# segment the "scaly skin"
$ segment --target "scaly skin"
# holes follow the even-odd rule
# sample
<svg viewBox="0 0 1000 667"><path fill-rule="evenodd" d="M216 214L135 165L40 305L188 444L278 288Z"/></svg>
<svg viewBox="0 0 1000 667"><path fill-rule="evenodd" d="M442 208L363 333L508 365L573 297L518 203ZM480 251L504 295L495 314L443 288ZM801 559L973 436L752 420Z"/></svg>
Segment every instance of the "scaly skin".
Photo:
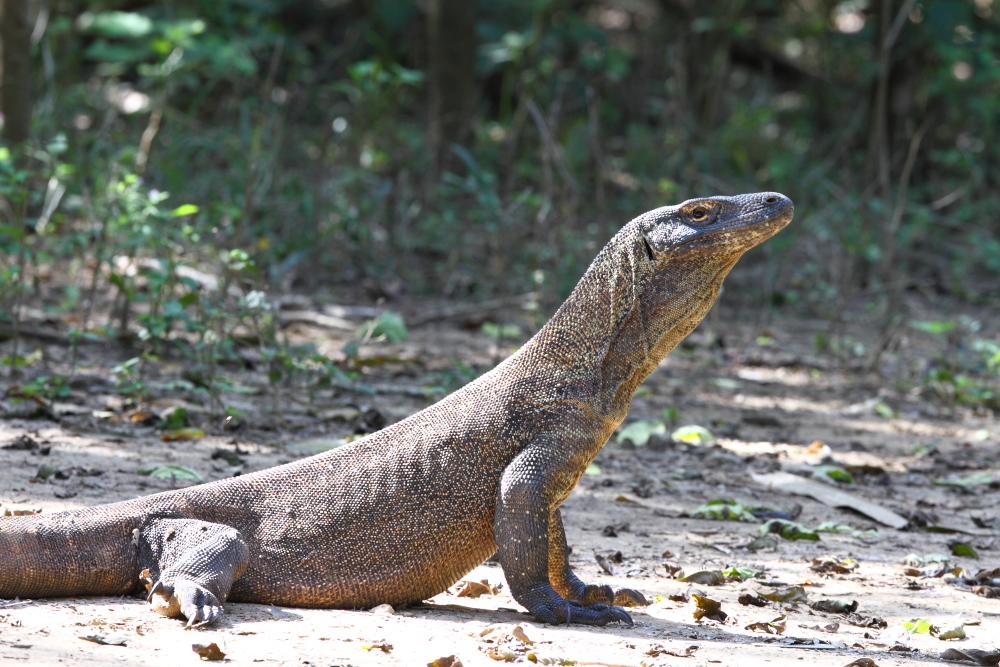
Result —
<svg viewBox="0 0 1000 667"><path fill-rule="evenodd" d="M694 329L714 302L725 276L743 253L778 232L792 219L792 202L776 192L693 200L650 212L630 222L609 242L547 325L501 365L424 411L339 449L257 473L95 508L0 519L0 598L98 594L117 595L141 589L140 572L149 569L150 599L156 610L199 626L219 619L226 599L307 607L368 608L381 604L413 603L439 594L497 551L513 596L542 622L597 624L632 620L619 605L646 603L639 592L584 585L570 570L559 507L625 416L635 389L672 348Z"/></svg>

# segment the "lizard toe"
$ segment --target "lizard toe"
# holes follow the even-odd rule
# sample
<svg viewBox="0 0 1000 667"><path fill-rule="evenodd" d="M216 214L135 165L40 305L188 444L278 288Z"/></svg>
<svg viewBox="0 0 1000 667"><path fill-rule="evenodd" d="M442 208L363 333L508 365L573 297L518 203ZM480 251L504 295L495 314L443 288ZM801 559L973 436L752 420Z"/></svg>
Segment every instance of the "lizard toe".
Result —
<svg viewBox="0 0 1000 667"><path fill-rule="evenodd" d="M585 586L577 598L584 606L590 606L598 604L611 605L615 603L616 597L614 590L609 585L597 585L593 584Z"/></svg>
<svg viewBox="0 0 1000 667"><path fill-rule="evenodd" d="M595 604L583 606L573 600L562 600L557 603L542 605L532 610L532 614L540 621L551 624L574 624L603 626L613 622L621 622L629 625L633 624L631 617L623 608L602 604Z"/></svg>
<svg viewBox="0 0 1000 667"><path fill-rule="evenodd" d="M613 604L619 606L648 606L649 603L646 599L643 594L632 589L619 589L614 595Z"/></svg>

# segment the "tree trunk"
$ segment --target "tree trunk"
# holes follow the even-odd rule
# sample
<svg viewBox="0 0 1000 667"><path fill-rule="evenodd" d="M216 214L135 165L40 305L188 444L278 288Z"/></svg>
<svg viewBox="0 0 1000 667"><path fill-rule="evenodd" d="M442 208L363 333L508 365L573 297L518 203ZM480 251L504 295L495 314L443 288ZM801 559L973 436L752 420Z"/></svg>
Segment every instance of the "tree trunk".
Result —
<svg viewBox="0 0 1000 667"><path fill-rule="evenodd" d="M428 55L426 75L427 79L428 109L427 144L431 174L458 164L450 148L452 143L464 144L469 137L477 98L475 70L476 50L475 26L476 0L429 0L427 21Z"/></svg>
<svg viewBox="0 0 1000 667"><path fill-rule="evenodd" d="M2 0L2 17L0 17L0 41L2 49L3 76L0 85L0 110L4 115L3 138L11 144L17 144L27 139L29 134L32 107L31 88L30 27L28 16L29 0Z"/></svg>

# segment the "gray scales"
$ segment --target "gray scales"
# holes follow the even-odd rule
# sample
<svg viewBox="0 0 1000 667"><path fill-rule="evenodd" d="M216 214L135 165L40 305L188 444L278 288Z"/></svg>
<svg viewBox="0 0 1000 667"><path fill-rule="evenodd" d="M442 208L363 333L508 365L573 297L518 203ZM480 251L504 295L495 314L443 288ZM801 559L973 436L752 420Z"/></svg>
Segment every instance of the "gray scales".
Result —
<svg viewBox="0 0 1000 667"><path fill-rule="evenodd" d="M604 248L551 320L520 350L491 371L423 411L339 449L256 473L98 507L21 517L0 518L0 598L124 594L150 588L149 598L158 612L187 619L187 625L208 625L222 616L225 600L308 607L355 608L415 603L440 593L496 552L514 598L542 622L601 625L632 620L622 606L646 603L640 592L582 583L571 570L559 507L628 412L635 389L709 311L727 274L743 253L774 235L792 220L793 202L779 193L696 199L651 211L626 224Z"/></svg>

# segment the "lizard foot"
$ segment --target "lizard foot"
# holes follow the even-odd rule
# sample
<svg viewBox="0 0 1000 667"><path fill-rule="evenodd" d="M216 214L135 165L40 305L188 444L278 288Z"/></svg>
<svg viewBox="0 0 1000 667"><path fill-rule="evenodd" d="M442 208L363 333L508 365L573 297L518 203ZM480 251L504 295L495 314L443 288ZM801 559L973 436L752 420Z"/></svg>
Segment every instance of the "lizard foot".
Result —
<svg viewBox="0 0 1000 667"><path fill-rule="evenodd" d="M631 616L622 608L603 604L594 604L585 606L574 600L563 600L557 603L541 605L530 612L540 621L552 624L568 624L573 623L587 625L603 626L612 622L620 622L632 627L633 623Z"/></svg>
<svg viewBox="0 0 1000 667"><path fill-rule="evenodd" d="M186 628L199 627L213 623L224 615L223 605L213 593L198 583L180 579L170 584L161 579L151 588L147 599L158 613L173 618L183 617L187 619Z"/></svg>
<svg viewBox="0 0 1000 667"><path fill-rule="evenodd" d="M609 585L586 585L576 599L588 606L598 604L624 606L646 606L650 604L640 592L630 589L620 589L616 592Z"/></svg>

